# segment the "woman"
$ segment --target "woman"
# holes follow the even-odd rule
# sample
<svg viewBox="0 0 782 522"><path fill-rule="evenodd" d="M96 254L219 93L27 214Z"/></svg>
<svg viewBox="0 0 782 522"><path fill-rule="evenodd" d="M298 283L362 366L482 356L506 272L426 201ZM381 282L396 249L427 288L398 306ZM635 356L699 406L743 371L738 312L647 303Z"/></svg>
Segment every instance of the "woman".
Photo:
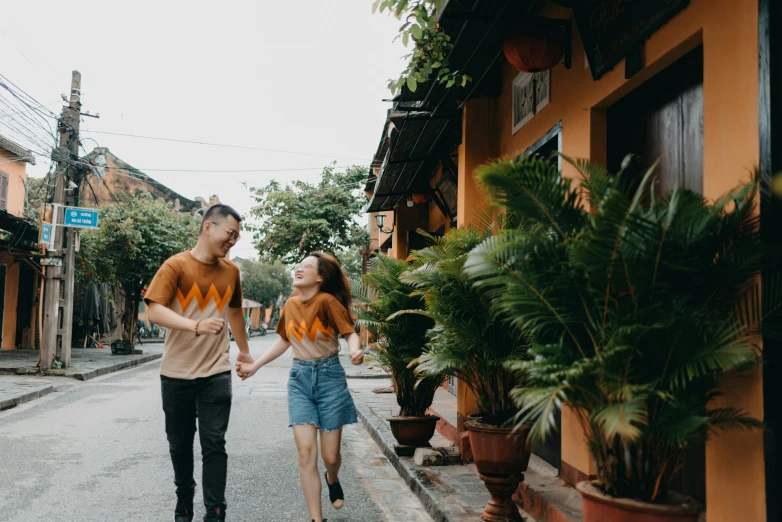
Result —
<svg viewBox="0 0 782 522"><path fill-rule="evenodd" d="M362 364L364 355L359 338L353 326L354 318L350 312L351 302L349 283L337 260L329 255L315 251L296 266L294 274L294 294L285 304L276 329L281 338L261 357L254 363L237 363L237 373L244 380L255 374L260 368L281 356L289 347L293 348L294 362L289 376L288 389L289 424L292 428L298 450L301 484L311 519L315 522L327 522L322 518L321 485L317 463L317 437L320 430L321 454L326 470L324 474L333 508L340 509L344 503L344 494L337 477L341 464L341 438L343 425L357 422L355 406L348 388L345 373L339 361L339 335L344 336L348 344L351 361L354 365Z"/></svg>

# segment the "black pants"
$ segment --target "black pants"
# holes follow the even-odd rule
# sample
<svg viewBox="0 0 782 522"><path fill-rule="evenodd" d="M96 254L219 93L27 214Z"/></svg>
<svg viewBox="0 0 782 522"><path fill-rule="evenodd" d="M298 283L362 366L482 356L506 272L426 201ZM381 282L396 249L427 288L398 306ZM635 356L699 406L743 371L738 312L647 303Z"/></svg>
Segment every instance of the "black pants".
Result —
<svg viewBox="0 0 782 522"><path fill-rule="evenodd" d="M173 464L177 494L186 494L195 487L193 446L197 418L202 452L202 483L204 502L207 510L219 507L223 510L227 507L225 495L227 468L227 454L225 450L225 436L229 421L232 395L231 382L231 371L208 377L188 380L161 377L163 406L165 414L165 424L171 458Z"/></svg>

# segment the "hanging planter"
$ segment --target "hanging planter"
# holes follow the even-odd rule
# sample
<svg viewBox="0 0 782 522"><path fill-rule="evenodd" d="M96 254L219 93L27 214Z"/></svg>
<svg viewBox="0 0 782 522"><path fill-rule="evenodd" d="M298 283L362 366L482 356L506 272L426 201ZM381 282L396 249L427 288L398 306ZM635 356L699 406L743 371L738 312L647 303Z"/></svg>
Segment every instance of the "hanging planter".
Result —
<svg viewBox="0 0 782 522"><path fill-rule="evenodd" d="M426 203L430 198L429 194L425 193L412 193L411 198L412 199L414 203L419 204Z"/></svg>
<svg viewBox="0 0 782 522"><path fill-rule="evenodd" d="M510 64L519 71L533 73L549 70L556 66L564 56L566 69L570 66L569 20L561 21L557 20L541 19L533 23L512 26L506 35L503 46L504 55Z"/></svg>

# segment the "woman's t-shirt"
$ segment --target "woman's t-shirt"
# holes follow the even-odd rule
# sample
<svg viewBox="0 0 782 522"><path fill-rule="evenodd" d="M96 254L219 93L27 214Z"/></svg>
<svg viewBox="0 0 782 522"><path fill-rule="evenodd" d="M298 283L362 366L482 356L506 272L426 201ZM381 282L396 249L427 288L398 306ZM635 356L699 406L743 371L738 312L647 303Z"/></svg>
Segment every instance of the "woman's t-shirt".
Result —
<svg viewBox="0 0 782 522"><path fill-rule="evenodd" d="M338 339L340 335L346 336L355 332L348 312L338 299L332 295L324 292L320 292L307 301L303 301L300 295L293 296L287 301L280 316L276 331L280 336L291 344L295 358L308 360L328 357L339 352L339 343Z"/></svg>

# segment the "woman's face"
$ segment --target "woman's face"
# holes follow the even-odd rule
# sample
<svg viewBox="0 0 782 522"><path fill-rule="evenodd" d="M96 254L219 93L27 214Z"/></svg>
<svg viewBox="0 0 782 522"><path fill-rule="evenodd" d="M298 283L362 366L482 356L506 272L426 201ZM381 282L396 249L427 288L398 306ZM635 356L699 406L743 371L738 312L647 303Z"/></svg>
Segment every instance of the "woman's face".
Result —
<svg viewBox="0 0 782 522"><path fill-rule="evenodd" d="M318 271L318 258L310 256L300 262L294 269L294 277L293 286L298 289L309 288L314 286L318 286L322 283L322 279Z"/></svg>

